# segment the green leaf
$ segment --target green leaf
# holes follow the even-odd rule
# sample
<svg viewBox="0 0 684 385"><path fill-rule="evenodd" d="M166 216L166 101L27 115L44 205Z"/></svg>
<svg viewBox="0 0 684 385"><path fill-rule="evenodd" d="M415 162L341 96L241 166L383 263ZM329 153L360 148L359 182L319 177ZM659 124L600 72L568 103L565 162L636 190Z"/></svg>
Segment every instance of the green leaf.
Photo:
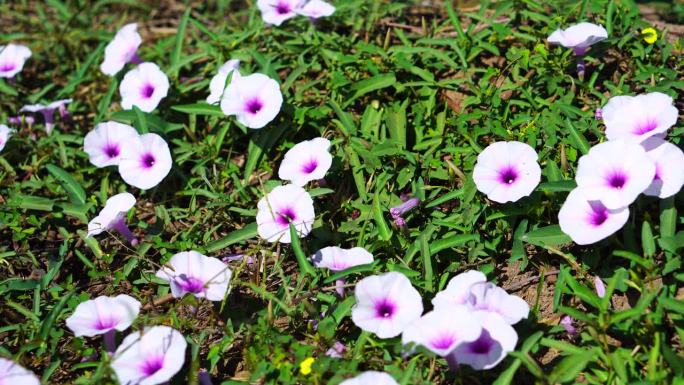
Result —
<svg viewBox="0 0 684 385"><path fill-rule="evenodd" d="M218 105L213 105L206 103L194 103L192 104L178 105L170 107L174 110L188 114L191 114L224 117L225 116L222 111Z"/></svg>
<svg viewBox="0 0 684 385"><path fill-rule="evenodd" d="M0 92L12 96L17 96L18 94L17 90L8 84L2 79L0 79Z"/></svg>
<svg viewBox="0 0 684 385"><path fill-rule="evenodd" d="M568 118L566 118L565 123L570 135L570 137L574 143L575 147L580 150L583 154L587 154L589 152L590 146L586 139L581 133L577 131Z"/></svg>
<svg viewBox="0 0 684 385"><path fill-rule="evenodd" d="M643 251L645 256L651 257L655 254L656 250L655 240L654 239L650 224L645 220L642 225L642 230L641 234L642 244Z"/></svg>
<svg viewBox="0 0 684 385"><path fill-rule="evenodd" d="M85 205L86 201L86 195L85 191L77 181L66 171L53 164L48 164L46 167L49 173L58 181L60 185L67 193L72 203L76 205Z"/></svg>
<svg viewBox="0 0 684 385"><path fill-rule="evenodd" d="M385 220L383 211L380 205L378 196L376 194L373 200L373 204L372 209L374 220L375 220L378 232L378 236L380 240L387 241L391 238L392 232L387 224Z"/></svg>
<svg viewBox="0 0 684 385"><path fill-rule="evenodd" d="M396 82L396 78L394 73L387 73L378 75L356 82L350 89L355 93L345 102L344 107L349 106L354 100L368 93L394 85Z"/></svg>
<svg viewBox="0 0 684 385"><path fill-rule="evenodd" d="M549 383L555 383L559 382L564 383L574 381L580 373L594 357L594 353L587 351L577 354L572 354L562 359L559 363L555 365L554 369L549 377Z"/></svg>
<svg viewBox="0 0 684 385"><path fill-rule="evenodd" d="M17 207L23 209L45 211L52 211L55 204L55 201L51 199L42 197L25 195L21 194L14 194L7 200L7 205L11 207Z"/></svg>
<svg viewBox="0 0 684 385"><path fill-rule="evenodd" d="M569 243L573 240L569 236L562 232L559 225L552 225L533 230L522 236L522 241L543 247L548 246L554 246Z"/></svg>
<svg viewBox="0 0 684 385"><path fill-rule="evenodd" d="M460 234L453 236L439 239L435 241L430 244L430 253L435 254L445 249L447 249L462 245L470 241L478 241L481 237L477 234Z"/></svg>
<svg viewBox="0 0 684 385"><path fill-rule="evenodd" d="M179 67L179 63L181 59L183 41L185 37L185 33L192 8L193 7L187 7L181 19L176 32L176 38L173 51L171 57L171 66L172 70L171 77L176 78L178 75Z"/></svg>
<svg viewBox="0 0 684 385"><path fill-rule="evenodd" d="M250 223L242 228L234 231L223 237L217 240L210 243L206 246L206 252L214 252L221 249L225 248L231 245L257 236L257 223Z"/></svg>
<svg viewBox="0 0 684 385"><path fill-rule="evenodd" d="M308 259L303 250L299 241L299 235L296 229L292 223L290 223L289 228L291 240L291 246L292 248L300 268L300 271L304 274L314 276L316 275L316 271L310 263Z"/></svg>

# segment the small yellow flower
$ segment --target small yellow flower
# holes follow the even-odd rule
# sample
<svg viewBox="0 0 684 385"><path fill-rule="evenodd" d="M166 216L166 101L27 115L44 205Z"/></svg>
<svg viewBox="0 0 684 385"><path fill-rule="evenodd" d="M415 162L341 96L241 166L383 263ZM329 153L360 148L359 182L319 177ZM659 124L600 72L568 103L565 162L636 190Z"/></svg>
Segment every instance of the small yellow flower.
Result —
<svg viewBox="0 0 684 385"><path fill-rule="evenodd" d="M312 371L312 366L316 359L312 357L308 357L301 362L300 367L300 373L303 375L309 375Z"/></svg>
<svg viewBox="0 0 684 385"><path fill-rule="evenodd" d="M641 35L645 42L649 44L653 44L657 41L658 37L657 31L653 28L649 27L647 28L646 28L641 31Z"/></svg>

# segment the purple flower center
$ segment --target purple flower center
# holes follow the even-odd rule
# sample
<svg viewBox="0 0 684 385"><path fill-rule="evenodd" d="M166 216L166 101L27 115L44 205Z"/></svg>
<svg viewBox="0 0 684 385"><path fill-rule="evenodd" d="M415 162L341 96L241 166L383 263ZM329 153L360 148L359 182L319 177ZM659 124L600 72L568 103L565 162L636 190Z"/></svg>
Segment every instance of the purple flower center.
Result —
<svg viewBox="0 0 684 385"><path fill-rule="evenodd" d="M256 114L263 108L263 104L261 100L257 98L253 98L255 99L252 99L247 102L245 107L246 111L252 114Z"/></svg>
<svg viewBox="0 0 684 385"><path fill-rule="evenodd" d="M649 132L657 128L658 127L658 123L656 120L650 119L645 122L638 124L633 132L634 134L641 135Z"/></svg>
<svg viewBox="0 0 684 385"><path fill-rule="evenodd" d="M290 222L295 220L296 219L296 215L295 211L291 208L287 207L278 211L276 214L276 222L281 225L284 226L289 226Z"/></svg>
<svg viewBox="0 0 684 385"><path fill-rule="evenodd" d="M112 317L109 317L105 318L99 318L96 323L95 322L94 328L98 330L107 330L112 329L117 325L118 321L118 320Z"/></svg>
<svg viewBox="0 0 684 385"><path fill-rule="evenodd" d="M279 2L275 7L277 13L281 15L283 15L288 13L291 11L290 6L287 2Z"/></svg>
<svg viewBox="0 0 684 385"><path fill-rule="evenodd" d="M608 184L611 188L620 189L625 185L627 181L627 177L624 173L617 171L608 176L607 181Z"/></svg>
<svg viewBox="0 0 684 385"><path fill-rule="evenodd" d="M597 227L601 225L608 219L609 213L607 208L599 201L590 201L589 204L592 210L589 216L589 223Z"/></svg>
<svg viewBox="0 0 684 385"><path fill-rule="evenodd" d="M195 294L203 292L205 290L204 283L200 280L196 278L192 277L188 277L183 275L176 280L177 283L184 291Z"/></svg>
<svg viewBox="0 0 684 385"><path fill-rule="evenodd" d="M500 183L510 185L514 183L517 179L519 175L518 174L517 170L511 166L509 166L499 171L499 179Z"/></svg>
<svg viewBox="0 0 684 385"><path fill-rule="evenodd" d="M497 341L492 338L487 330L483 329L483 330L480 336L477 340L473 342L468 345L468 349L471 353L478 354L486 354L490 352L498 343Z"/></svg>
<svg viewBox="0 0 684 385"><path fill-rule="evenodd" d="M103 148L103 152L110 158L114 158L116 157L120 154L120 150L118 146L114 144L108 144Z"/></svg>
<svg viewBox="0 0 684 385"><path fill-rule="evenodd" d="M374 307L375 307L376 318L391 318L395 314L396 310L396 306L393 302L386 298L375 303Z"/></svg>
<svg viewBox="0 0 684 385"><path fill-rule="evenodd" d="M143 155L141 159L141 163L142 167L147 169L151 168L155 165L156 161L156 159L153 154L149 153L147 153Z"/></svg>
<svg viewBox="0 0 684 385"><path fill-rule="evenodd" d="M318 164L316 160L314 159L312 159L310 160L302 166L302 172L306 173L308 174L313 172L317 168Z"/></svg>
<svg viewBox="0 0 684 385"><path fill-rule="evenodd" d="M5 63L0 64L0 72L8 72L14 70L16 67L14 63L7 62Z"/></svg>
<svg viewBox="0 0 684 385"><path fill-rule="evenodd" d="M153 94L155 90L154 86L152 84L146 83L141 90L141 96L146 99L151 97Z"/></svg>
<svg viewBox="0 0 684 385"><path fill-rule="evenodd" d="M451 335L444 335L440 336L436 339L430 342L433 348L442 350L447 349L452 345L454 341L454 337Z"/></svg>
<svg viewBox="0 0 684 385"><path fill-rule="evenodd" d="M150 377L163 368L164 364L164 356L156 356L155 357L151 357L145 360L140 368L145 377Z"/></svg>

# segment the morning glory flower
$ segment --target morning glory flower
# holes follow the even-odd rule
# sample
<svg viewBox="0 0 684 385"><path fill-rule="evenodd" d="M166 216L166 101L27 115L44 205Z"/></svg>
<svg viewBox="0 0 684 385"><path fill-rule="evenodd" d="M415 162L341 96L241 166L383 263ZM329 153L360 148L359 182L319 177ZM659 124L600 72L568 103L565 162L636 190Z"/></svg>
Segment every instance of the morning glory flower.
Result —
<svg viewBox="0 0 684 385"><path fill-rule="evenodd" d="M146 62L139 65L126 73L119 87L119 91L122 99L121 103L122 109L132 109L135 105L142 111L147 112L151 112L156 109L161 100L166 97L169 89L169 81L167 75L154 63Z"/></svg>
<svg viewBox="0 0 684 385"><path fill-rule="evenodd" d="M572 26L564 30L560 29L553 32L548 38L549 43L559 44L567 48L572 48L575 54L579 56L584 55L592 45L606 39L608 36L606 29L602 26L586 22L583 22Z"/></svg>
<svg viewBox="0 0 684 385"><path fill-rule="evenodd" d="M63 99L51 103L47 105L40 104L28 105L23 106L20 110L20 112L24 112L39 113L43 116L45 123L45 127L47 135L51 134L54 125L53 121L54 115L55 110L59 110L61 115L66 115L66 104L71 103L73 99Z"/></svg>
<svg viewBox="0 0 684 385"><path fill-rule="evenodd" d="M329 151L330 141L324 138L317 138L310 140L301 142L292 147L285 155L278 172L278 175L281 180L291 181L294 185L303 186L310 181L323 179L325 175L332 163L332 156Z"/></svg>
<svg viewBox="0 0 684 385"><path fill-rule="evenodd" d="M196 251L189 251L175 254L165 266L157 272L156 276L170 283L171 290L174 297L181 298L188 293L198 298L205 298L211 301L222 301L226 294L232 273L228 266L217 258L209 257L203 255Z"/></svg>
<svg viewBox="0 0 684 385"><path fill-rule="evenodd" d="M0 384L5 385L40 385L40 380L34 373L26 369L17 363L11 360L3 358L0 358Z"/></svg>
<svg viewBox="0 0 684 385"><path fill-rule="evenodd" d="M537 161L538 155L532 147L522 142L512 141L510 142L498 142L491 144L478 155L477 160L473 173L473 178L478 190L486 195L491 200L499 203L514 202L532 193L541 180L541 169Z"/></svg>
<svg viewBox="0 0 684 385"><path fill-rule="evenodd" d="M113 40L105 47L105 57L103 62L100 67L101 71L105 74L111 76L116 75L127 63L132 62L137 63L140 61L136 54L137 50L143 40L137 30L137 23L132 23L124 26L117 32Z"/></svg>
<svg viewBox="0 0 684 385"><path fill-rule="evenodd" d="M602 109L602 118L606 128L605 134L609 140L625 139L641 142L655 135L665 134L670 128L676 124L678 117L678 109L674 106L672 97L659 92L654 92L635 96L613 96Z"/></svg>
<svg viewBox="0 0 684 385"><path fill-rule="evenodd" d="M134 246L138 243L137 239L125 223L127 213L135 205L136 201L135 197L131 193L123 192L115 195L106 200L105 206L96 217L91 220L88 225L88 237L99 234L106 231L115 230L125 237Z"/></svg>
<svg viewBox="0 0 684 385"><path fill-rule="evenodd" d="M677 146L659 138L653 137L642 143L646 150L649 158L655 163L656 171L653 180L649 186L644 192L645 195L654 196L665 198L672 196L678 193L684 184L684 152Z"/></svg>
<svg viewBox="0 0 684 385"><path fill-rule="evenodd" d="M98 168L110 166L115 166L119 164L123 144L127 139L138 136L138 132L132 127L128 125L112 121L100 123L84 137L84 150L89 156L90 162Z"/></svg>
<svg viewBox="0 0 684 385"><path fill-rule="evenodd" d="M261 13L263 21L267 24L279 26L285 21L294 17L297 16L297 12L302 6L304 0L257 0L257 6Z"/></svg>
<svg viewBox="0 0 684 385"><path fill-rule="evenodd" d="M642 147L635 143L622 140L617 140L601 143L592 147L587 154L579 159L576 175L576 180L578 187L582 188L584 195L590 200L599 200L607 209L616 210L628 206L650 185L655 175L655 165Z"/></svg>
<svg viewBox="0 0 684 385"><path fill-rule="evenodd" d="M493 312L499 314L508 324L512 325L517 323L521 320L528 317L529 311L529 305L521 298L517 296L509 294L502 288L488 282L476 282L469 289L469 293L466 304L471 310L482 310L488 312Z"/></svg>
<svg viewBox="0 0 684 385"><path fill-rule="evenodd" d="M311 258L315 266L321 268L327 268L333 271L340 271L355 266L373 263L373 255L365 249L361 247L356 247L349 249L345 249L338 247L332 246L330 247L326 247L316 252Z"/></svg>
<svg viewBox="0 0 684 385"><path fill-rule="evenodd" d="M240 60L234 59L226 62L220 67L218 73L211 79L209 87L210 89L210 94L205 101L210 104L216 104L220 102L226 88L229 75L231 76L231 79L235 79L241 76L239 70Z"/></svg>
<svg viewBox="0 0 684 385"><path fill-rule="evenodd" d="M571 237L574 242L580 245L593 244L613 234L623 227L629 217L629 210L627 206L616 210L609 210L601 201L588 198L582 188L576 188L570 192L559 212L558 217L561 230L566 234Z"/></svg>
<svg viewBox="0 0 684 385"><path fill-rule="evenodd" d="M12 78L23 69L25 62L32 54L31 50L26 46L14 44L9 44L4 46L0 46L0 78Z"/></svg>
<svg viewBox="0 0 684 385"><path fill-rule="evenodd" d="M300 15L308 17L315 20L317 18L330 16L334 13L336 9L333 5L322 0L310 0L304 5L300 8L294 10Z"/></svg>
<svg viewBox="0 0 684 385"><path fill-rule="evenodd" d="M458 345L476 340L482 332L482 326L478 323L473 321L471 316L472 312L469 308L463 305L452 305L437 308L427 313L407 327L402 334L402 343L405 345L411 343L421 345L438 355L444 357L453 351Z"/></svg>
<svg viewBox="0 0 684 385"><path fill-rule="evenodd" d="M141 189L149 189L159 184L168 174L172 167L172 160L170 150L165 140L159 135L153 133L149 133L138 136L128 138L122 142L120 158L118 169L123 180L128 184Z"/></svg>
<svg viewBox="0 0 684 385"><path fill-rule="evenodd" d="M259 236L269 242L291 243L289 226L291 222L299 237L305 237L311 231L315 217L313 201L308 192L301 187L293 185L277 186L257 203L258 210L256 218Z"/></svg>
<svg viewBox="0 0 684 385"><path fill-rule="evenodd" d="M3 124L0 124L0 150L1 152L4 148L11 135L11 132L9 127Z"/></svg>
<svg viewBox="0 0 684 385"><path fill-rule="evenodd" d="M391 338L399 335L411 324L420 318L423 311L422 298L416 289L412 286L410 281L404 274L397 272L389 272L379 275L374 275L364 278L357 283L355 289L356 303L352 309L352 319L355 325L363 330L375 333L380 338Z"/></svg>
<svg viewBox="0 0 684 385"><path fill-rule="evenodd" d="M138 332L132 333L125 338L114 354L111 366L121 384L150 385L161 384L171 379L182 367L184 363L187 344L182 334L173 328L166 326L154 326L144 330L142 334Z"/></svg>
<svg viewBox="0 0 684 385"><path fill-rule="evenodd" d="M221 109L225 115L236 115L237 121L249 128L258 129L263 127L272 121L279 113L283 100L282 94L278 82L263 74L257 73L251 75L234 78L226 88L220 105Z"/></svg>
<svg viewBox="0 0 684 385"><path fill-rule="evenodd" d="M122 294L115 297L100 296L94 299L83 302L78 305L71 316L66 319L66 326L78 337L84 336L91 337L109 332L113 330L122 331L128 328L138 316L141 307L141 303L135 299L127 295Z"/></svg>
<svg viewBox="0 0 684 385"><path fill-rule="evenodd" d="M344 381L338 385L399 385L397 381L393 377L388 374L384 372L372 371L366 371L355 377Z"/></svg>
<svg viewBox="0 0 684 385"><path fill-rule="evenodd" d="M448 283L445 289L436 294L432 301L433 306L436 308L444 306L463 305L468 303L468 299L470 295L470 288L473 284L485 282L487 281L485 274L476 270L468 270L453 277Z"/></svg>
<svg viewBox="0 0 684 385"><path fill-rule="evenodd" d="M498 313L483 311L478 311L471 313L470 318L471 322L481 323L482 327L482 333L475 341L459 345L450 353L447 359L450 365L465 364L470 366L476 370L481 370L490 369L494 367L505 358L507 354L515 349L518 337L516 331Z"/></svg>

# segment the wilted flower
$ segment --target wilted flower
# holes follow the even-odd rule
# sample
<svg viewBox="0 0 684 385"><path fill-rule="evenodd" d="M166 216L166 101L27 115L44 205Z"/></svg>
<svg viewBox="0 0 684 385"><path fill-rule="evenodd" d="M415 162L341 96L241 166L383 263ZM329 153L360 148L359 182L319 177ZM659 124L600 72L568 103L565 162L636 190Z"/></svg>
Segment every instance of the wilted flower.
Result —
<svg viewBox="0 0 684 385"><path fill-rule="evenodd" d="M673 104L673 100L669 95L657 92L633 96L613 96L602 109L603 121L606 127L606 135L609 140L625 139L641 142L652 136L666 133L668 129L676 124L678 117L678 110Z"/></svg>
<svg viewBox="0 0 684 385"><path fill-rule="evenodd" d="M576 327L572 324L574 324L574 320L572 317L566 315L566 316L562 317L559 323L566 331L569 334L575 334L577 331Z"/></svg>
<svg viewBox="0 0 684 385"><path fill-rule="evenodd" d="M470 366L476 370L481 370L493 368L504 359L507 354L515 349L518 337L516 331L497 312L477 311L470 315L471 322L481 323L483 329L481 334L475 341L457 346L450 354L447 360L450 364L465 364Z"/></svg>
<svg viewBox="0 0 684 385"><path fill-rule="evenodd" d="M152 385L160 384L170 380L182 367L184 363L187 344L182 334L171 327L165 326L155 326L144 330L143 334L135 332L127 336L115 352L111 366L121 384Z"/></svg>
<svg viewBox="0 0 684 385"><path fill-rule="evenodd" d="M45 123L45 128L48 135L52 133L53 125L54 112L58 109L62 115L66 109L66 104L71 103L73 99L63 99L51 103L47 105L38 104L30 105L23 106L20 110L20 112L24 112L39 113L43 116Z"/></svg>
<svg viewBox="0 0 684 385"><path fill-rule="evenodd" d="M289 185L276 187L258 202L257 207L258 210L256 218L259 236L269 242L291 243L289 226L290 222L294 227L299 237L305 237L311 231L315 217L313 201L308 192L299 186Z"/></svg>
<svg viewBox="0 0 684 385"><path fill-rule="evenodd" d="M137 23L132 23L124 26L117 32L113 40L105 47L105 58L100 67L101 71L106 75L113 76L117 73L129 62L139 62L136 52L142 41L141 35L137 32Z"/></svg>
<svg viewBox="0 0 684 385"><path fill-rule="evenodd" d="M170 283L171 290L174 297L180 298L189 293L198 298L205 298L211 301L222 301L226 294L232 273L228 266L219 259L203 255L196 251L189 251L175 254L166 265L155 274L160 278Z"/></svg>
<svg viewBox="0 0 684 385"><path fill-rule="evenodd" d="M342 358L347 348L344 344L339 341L335 341L335 342L331 348L326 351L326 356L334 358Z"/></svg>
<svg viewBox="0 0 684 385"><path fill-rule="evenodd" d="M285 21L298 15L297 12L302 6L304 0L257 0L257 6L261 12L262 18L265 23L279 26Z"/></svg>
<svg viewBox="0 0 684 385"><path fill-rule="evenodd" d="M627 221L629 217L629 209L625 207L615 210L609 210L600 200L589 199L581 188L576 188L570 192L559 212L558 216L560 228L563 232L571 237L574 242L580 245L592 244L601 240L611 235L621 229Z"/></svg>
<svg viewBox="0 0 684 385"><path fill-rule="evenodd" d="M608 36L606 29L602 26L586 22L583 22L572 26L564 30L560 29L553 32L548 38L549 43L559 44L567 48L572 48L575 54L579 56L584 55L590 46L607 38Z"/></svg>
<svg viewBox="0 0 684 385"><path fill-rule="evenodd" d="M122 144L129 138L138 136L138 133L132 126L112 121L100 123L84 137L84 150L89 156L90 162L97 167L102 167L118 165L120 161L120 155L122 151Z"/></svg>
<svg viewBox="0 0 684 385"><path fill-rule="evenodd" d="M334 13L336 9L333 5L322 0L309 0L306 4L299 8L294 11L300 15L315 19L330 16Z"/></svg>
<svg viewBox="0 0 684 385"><path fill-rule="evenodd" d="M653 180L649 186L644 192L645 195L654 196L665 198L672 196L679 192L684 184L684 153L680 148L673 144L656 137L653 137L642 143L645 148L650 159L655 163L656 171Z"/></svg>
<svg viewBox="0 0 684 385"><path fill-rule="evenodd" d="M355 266L373 263L373 255L365 249L361 247L356 247L349 249L345 249L333 246L331 247L326 247L316 252L312 257L313 262L316 267L323 268L327 268L333 271L340 271Z"/></svg>
<svg viewBox="0 0 684 385"><path fill-rule="evenodd" d="M443 306L427 313L407 327L402 334L402 343L405 345L409 343L414 343L423 346L439 356L446 356L458 346L463 343L475 341L480 335L482 331L481 325L473 321L471 316L472 312L469 308L463 305L451 305L449 306Z"/></svg>
<svg viewBox="0 0 684 385"><path fill-rule="evenodd" d="M649 44L653 44L657 41L658 37L657 31L653 28L651 27L647 27L649 28L646 28L641 31L641 35L645 42Z"/></svg>
<svg viewBox="0 0 684 385"><path fill-rule="evenodd" d="M220 105L221 109L225 115L236 115L237 121L249 128L257 129L261 128L273 120L279 113L283 100L279 85L276 81L263 74L256 73L251 75L234 78L226 88Z"/></svg>
<svg viewBox="0 0 684 385"><path fill-rule="evenodd" d="M529 313L529 305L521 298L517 296L509 294L502 288L488 282L476 282L470 288L466 304L470 309L496 313L500 315L508 324L512 325L527 317Z"/></svg>
<svg viewBox="0 0 684 385"><path fill-rule="evenodd" d="M105 206L96 217L91 220L88 225L88 236L97 235L105 231L111 230L115 230L125 237L134 246L138 243L137 239L127 226L125 221L127 212L135 205L136 201L135 197L131 193L124 192L115 195L106 200Z"/></svg>
<svg viewBox="0 0 684 385"><path fill-rule="evenodd" d="M363 330L375 333L380 338L392 338L402 333L410 324L419 319L423 311L422 298L416 289L412 286L410 281L404 274L397 272L390 272L379 275L374 275L364 278L357 283L355 289L356 303L352 309L352 321Z"/></svg>
<svg viewBox="0 0 684 385"><path fill-rule="evenodd" d="M453 277L448 283L446 288L436 294L432 301L432 303L435 308L445 306L462 305L467 304L470 294L470 287L476 283L482 283L487 281L485 274L476 270L468 270Z"/></svg>
<svg viewBox="0 0 684 385"><path fill-rule="evenodd" d="M3 358L0 358L0 384L5 385L40 385L40 380L34 373L26 369L17 363L11 360Z"/></svg>
<svg viewBox="0 0 684 385"><path fill-rule="evenodd" d="M120 158L118 170L123 180L128 184L141 189L149 189L160 183L168 174L172 167L172 160L170 150L165 140L159 135L153 133L149 133L138 136L128 138L122 142Z"/></svg>
<svg viewBox="0 0 684 385"><path fill-rule="evenodd" d="M26 46L13 44L9 44L5 46L0 46L0 78L11 78L13 77L22 70L25 62L32 54L30 49Z"/></svg>
<svg viewBox="0 0 684 385"><path fill-rule="evenodd" d="M541 180L541 169L537 161L538 155L532 147L522 142L512 141L510 142L498 142L491 144L478 155L473 174L473 178L478 190L487 195L489 199L500 203L513 202L531 194Z"/></svg>
<svg viewBox="0 0 684 385"><path fill-rule="evenodd" d="M94 299L83 302L78 305L71 316L66 319L66 326L78 337L83 336L92 337L96 335L104 334L113 330L122 331L128 328L137 317L140 311L141 303L135 299L127 295L119 295L115 297L100 296Z"/></svg>
<svg viewBox="0 0 684 385"><path fill-rule="evenodd" d="M595 276L594 278L594 282L595 290L598 296L601 298L605 297L606 292L606 288L604 283L599 276Z"/></svg>
<svg viewBox="0 0 684 385"><path fill-rule="evenodd" d="M10 128L4 124L0 124L0 150L1 152L4 148L11 135Z"/></svg>
<svg viewBox="0 0 684 385"><path fill-rule="evenodd" d="M584 194L587 199L600 201L607 209L616 210L628 206L650 185L655 175L655 166L642 147L635 143L621 140L603 142L591 148L588 153L580 158L576 174L576 180L578 187L582 188Z"/></svg>
<svg viewBox="0 0 684 385"><path fill-rule="evenodd" d="M332 164L332 156L328 150L330 146L330 140L323 138L317 138L310 140L301 142L292 147L285 155L278 172L279 179L290 181L295 185L303 186L310 181L315 180L322 179Z"/></svg>
<svg viewBox="0 0 684 385"><path fill-rule="evenodd" d="M154 63L146 62L139 65L126 73L119 87L119 91L122 99L121 103L122 109L131 109L136 105L141 111L148 112L152 112L158 105L163 98L166 97L169 89L169 82L166 74Z"/></svg>
<svg viewBox="0 0 684 385"><path fill-rule="evenodd" d="M399 385L397 381L392 377L388 374L384 372L372 371L366 371L355 377L344 381L338 385Z"/></svg>
<svg viewBox="0 0 684 385"><path fill-rule="evenodd" d="M241 76L239 72L240 60L234 59L226 62L220 67L218 73L211 79L209 87L210 89L210 94L205 101L210 104L216 104L220 102L226 88L229 75L231 76L231 80Z"/></svg>

